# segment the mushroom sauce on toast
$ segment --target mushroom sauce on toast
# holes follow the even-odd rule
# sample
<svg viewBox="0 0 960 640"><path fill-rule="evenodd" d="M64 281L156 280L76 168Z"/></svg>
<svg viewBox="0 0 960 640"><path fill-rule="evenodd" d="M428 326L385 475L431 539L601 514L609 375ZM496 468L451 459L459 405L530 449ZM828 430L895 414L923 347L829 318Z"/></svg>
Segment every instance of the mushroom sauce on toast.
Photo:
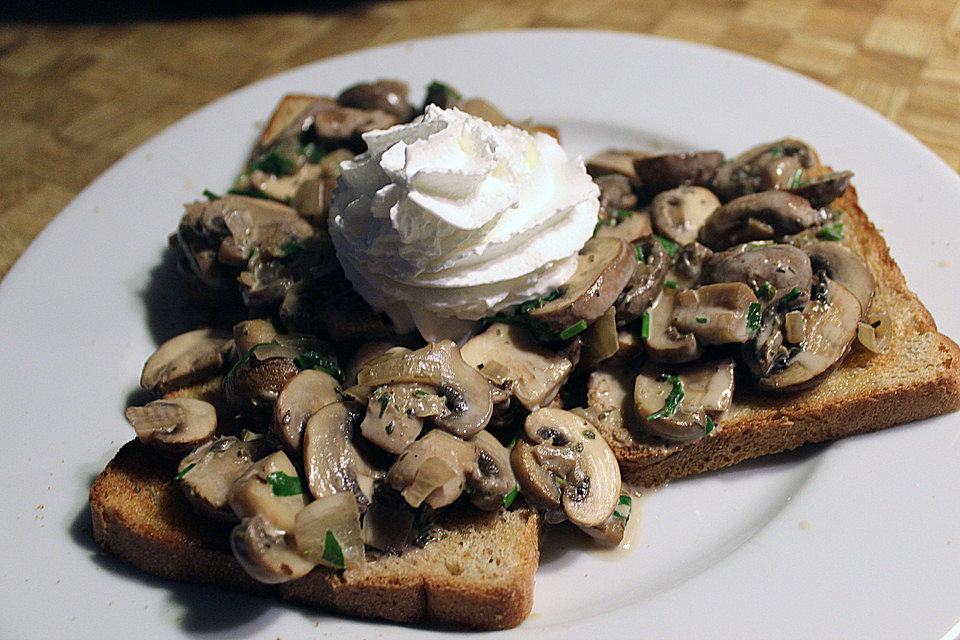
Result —
<svg viewBox="0 0 960 640"><path fill-rule="evenodd" d="M328 215L342 163L365 150L362 134L410 122L432 105L464 112L490 123L558 136L549 126L511 122L484 99L464 99L448 85L431 83L423 109L411 105L404 82L381 80L349 87L336 97L288 96L279 104L234 188L188 205L173 240L188 291L209 314L210 324L164 342L145 364L140 384L159 398L126 414L140 442L154 449L169 478L156 480L168 492L176 485L199 519L220 534L246 576L241 582L296 586L316 574L355 576L388 559L427 550L450 532L447 514L468 512L529 533L539 524L569 522L603 545L620 545L632 505L628 482L649 486L751 457L957 409L960 399L957 345L936 332L927 312L907 289L881 238L857 206L849 171L832 172L805 142L788 138L763 144L730 158L714 150L654 155L634 150L605 150L585 163L600 195L594 232L575 256L573 274L558 288L475 321L467 339L426 341L416 332L398 334L391 318L371 307L345 276L328 232ZM850 362L881 379L905 343L929 339L943 366L918 384L932 400L911 410L891 410L905 382L892 382L890 394L843 392L834 383ZM515 613L494 618L343 605L333 596L299 599L359 615L404 620L422 617L486 628L514 626L528 613L536 548L522 555L530 575ZM117 544L96 486L91 496L99 539L120 555L139 562ZM232 584L197 573L188 578ZM910 327L903 310L920 319Z"/></svg>

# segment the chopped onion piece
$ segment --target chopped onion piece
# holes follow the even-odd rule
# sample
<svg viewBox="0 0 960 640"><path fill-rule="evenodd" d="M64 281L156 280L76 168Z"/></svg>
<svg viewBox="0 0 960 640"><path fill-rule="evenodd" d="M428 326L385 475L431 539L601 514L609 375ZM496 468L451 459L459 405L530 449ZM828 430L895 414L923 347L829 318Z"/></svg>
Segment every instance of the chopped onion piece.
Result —
<svg viewBox="0 0 960 640"><path fill-rule="evenodd" d="M431 457L424 461L417 472L413 484L408 487L401 492L407 503L416 508L435 490L442 487L448 482L460 475L451 466L448 462L438 457Z"/></svg>
<svg viewBox="0 0 960 640"><path fill-rule="evenodd" d="M351 493L341 492L325 496L310 503L297 514L294 529L294 537L299 555L313 562L335 568L353 568L365 564L365 550L360 526L359 513L355 497Z"/></svg>
<svg viewBox="0 0 960 640"><path fill-rule="evenodd" d="M874 353L880 353L889 345L892 333L892 322L889 316L885 314L876 313L870 315L863 321L859 323L858 327L857 336L860 343Z"/></svg>
<svg viewBox="0 0 960 640"><path fill-rule="evenodd" d="M805 332L805 319L801 311L797 310L788 312L785 316L784 322L785 334L787 341L793 344L799 344L803 341Z"/></svg>

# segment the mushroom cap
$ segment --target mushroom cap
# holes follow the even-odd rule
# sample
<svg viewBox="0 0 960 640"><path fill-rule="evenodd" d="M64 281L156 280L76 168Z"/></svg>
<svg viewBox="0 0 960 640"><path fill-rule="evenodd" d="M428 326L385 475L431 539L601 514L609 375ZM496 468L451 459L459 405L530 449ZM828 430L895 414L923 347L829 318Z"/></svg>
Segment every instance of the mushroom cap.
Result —
<svg viewBox="0 0 960 640"><path fill-rule="evenodd" d="M436 394L435 388L413 383L400 383L376 387L369 396L366 414L360 426L361 432L366 439L389 453L398 454L421 434L424 417L441 415L446 409L444 400Z"/></svg>
<svg viewBox="0 0 960 640"><path fill-rule="evenodd" d="M352 438L363 417L363 412L359 405L351 402L336 402L324 406L309 418L303 436L303 453L304 467L310 492L317 498L339 492L348 492L353 494L360 507L364 508L369 504L374 481L380 474L362 458L352 442Z"/></svg>
<svg viewBox="0 0 960 640"><path fill-rule="evenodd" d="M606 175L615 174L628 178L630 185L640 185L635 167L635 161L648 157L648 153L631 150L607 149L594 155L585 162L585 168L592 178L596 179Z"/></svg>
<svg viewBox="0 0 960 640"><path fill-rule="evenodd" d="M476 466L469 469L468 481L473 490L471 497L472 503L483 510L495 510L504 506L505 499L518 485L512 469L509 452L489 431L481 431L468 441L476 450Z"/></svg>
<svg viewBox="0 0 960 640"><path fill-rule="evenodd" d="M230 545L234 555L246 572L257 581L268 584L276 584L290 581L308 574L315 565L295 552L288 540L286 532L261 514L257 514L251 517L243 519L231 532Z"/></svg>
<svg viewBox="0 0 960 640"><path fill-rule="evenodd" d="M823 217L803 198L782 190L769 190L742 196L723 205L707 218L700 230L700 241L715 251L751 241L778 239L797 233L820 222Z"/></svg>
<svg viewBox="0 0 960 640"><path fill-rule="evenodd" d="M175 389L182 388L216 375L224 365L225 357L232 349L233 342L229 333L205 328L181 334L164 342L147 360L142 371L140 382L142 388L161 395Z"/></svg>
<svg viewBox="0 0 960 640"><path fill-rule="evenodd" d="M316 369L306 369L298 373L289 380L278 395L274 410L270 431L279 441L285 450L293 454L300 453L303 433L307 420L317 411L326 405L340 400L341 386L335 378L327 373Z"/></svg>
<svg viewBox="0 0 960 640"><path fill-rule="evenodd" d="M840 172L831 172L808 181L796 187L790 187L789 191L808 200L813 207L818 208L827 206L845 192L854 174L850 170Z"/></svg>
<svg viewBox="0 0 960 640"><path fill-rule="evenodd" d="M674 324L680 331L690 333L696 336L697 340L705 344L743 343L754 333L755 327L750 326L749 315L753 305L758 305L755 312L759 314L759 305L757 297L749 286L741 281L706 285L680 292L677 296L674 311Z"/></svg>
<svg viewBox="0 0 960 640"><path fill-rule="evenodd" d="M126 409L125 415L128 421L134 428L140 441L155 446L163 452L172 456L182 456L196 446L213 438L217 423L216 409L208 402L192 398L170 398L153 401L142 407L131 406Z"/></svg>
<svg viewBox="0 0 960 640"><path fill-rule="evenodd" d="M414 115L415 110L408 100L408 85L404 82L387 79L380 79L372 83L366 82L353 85L343 90L336 98L337 102L344 106L367 110L372 110L376 109L392 115L397 118L398 122L408 122Z"/></svg>
<svg viewBox="0 0 960 640"><path fill-rule="evenodd" d="M587 241L578 256L577 268L570 280L559 288L561 296L529 311L530 317L545 323L556 332L560 333L582 322L588 325L601 316L615 301L637 268L638 260L632 245L617 237L594 237Z"/></svg>
<svg viewBox="0 0 960 640"><path fill-rule="evenodd" d="M614 454L593 423L573 412L549 407L536 410L527 417L524 426L525 437L535 444L534 454L541 462L554 461L556 471L566 471L565 485L562 494L562 507L568 519L579 526L592 527L602 524L616 508L621 482L620 470Z"/></svg>
<svg viewBox="0 0 960 640"><path fill-rule="evenodd" d="M787 188L792 182L797 170L812 167L819 163L816 155L807 144L799 140L787 138L755 146L743 152L718 168L713 179L712 188L722 201L729 201L741 196L771 189Z"/></svg>
<svg viewBox="0 0 960 640"><path fill-rule="evenodd" d="M236 520L234 513L230 509L228 503L228 494L233 483L253 464L256 457L255 447L233 436L223 436L198 447L182 459L178 467L178 480L181 489L196 511L204 515L223 520Z"/></svg>
<svg viewBox="0 0 960 640"><path fill-rule="evenodd" d="M849 290L857 299L861 306L861 318L866 317L871 308L876 289L876 282L870 270L859 255L847 247L837 242L831 241L819 241L804 245L803 250L809 255L814 271L822 273L835 282Z"/></svg>
<svg viewBox="0 0 960 640"><path fill-rule="evenodd" d="M616 325L625 326L640 317L656 298L663 288L670 265L669 257L661 242L649 234L633 245L643 254L643 259L639 261L635 271L623 289L615 302L616 312Z"/></svg>
<svg viewBox="0 0 960 640"><path fill-rule="evenodd" d="M735 363L730 357L715 362L698 362L675 368L673 376L666 375L663 369L652 364L645 365L636 377L634 389L634 401L639 420L638 425L642 430L671 442L687 442L701 438L711 430L712 419L719 416L729 408L733 396Z"/></svg>
<svg viewBox="0 0 960 640"><path fill-rule="evenodd" d="M635 160L634 166L644 188L656 192L672 189L684 184L706 186L710 185L717 170L725 158L720 151L701 151L658 155Z"/></svg>
<svg viewBox="0 0 960 640"><path fill-rule="evenodd" d="M658 233L682 245L696 241L698 233L705 220L720 206L720 202L710 190L700 186L682 185L673 189L659 193L654 199L651 205L651 222Z"/></svg>
<svg viewBox="0 0 960 640"><path fill-rule="evenodd" d="M372 386L399 383L418 383L434 386L439 396L445 397L448 411L432 419L435 424L455 435L469 437L480 431L489 423L493 408L491 385L481 373L464 361L455 343L449 340L430 344L416 351L379 359L360 371L357 382L361 385Z"/></svg>
<svg viewBox="0 0 960 640"><path fill-rule="evenodd" d="M490 378L497 386L507 389L529 410L550 404L573 371L573 363L562 353L558 353L541 345L522 327L495 322L485 331L467 341L461 349L461 355L465 361Z"/></svg>
<svg viewBox="0 0 960 640"><path fill-rule="evenodd" d="M722 252L714 253L705 261L702 278L706 283L733 282L741 282L747 284L755 291L760 289L765 283L775 288L777 293L774 299L791 291L794 287L809 294L813 277L810 259L806 252L791 245L768 243L745 243Z"/></svg>

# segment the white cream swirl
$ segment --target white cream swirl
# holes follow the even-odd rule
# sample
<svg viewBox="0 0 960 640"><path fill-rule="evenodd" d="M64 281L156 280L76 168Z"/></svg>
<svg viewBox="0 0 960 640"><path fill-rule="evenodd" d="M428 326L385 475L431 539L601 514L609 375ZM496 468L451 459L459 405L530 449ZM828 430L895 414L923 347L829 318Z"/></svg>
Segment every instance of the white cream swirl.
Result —
<svg viewBox="0 0 960 640"><path fill-rule="evenodd" d="M355 288L373 308L387 313L401 333L417 328L427 340L464 338L477 319L550 291L566 281L575 269L577 252L591 236L598 217L598 191L579 158L569 158L553 137L540 133L532 135L512 126L497 127L460 111L429 106L425 114L410 123L364 134L368 151L341 165L341 176L332 201L329 230L343 269Z"/></svg>

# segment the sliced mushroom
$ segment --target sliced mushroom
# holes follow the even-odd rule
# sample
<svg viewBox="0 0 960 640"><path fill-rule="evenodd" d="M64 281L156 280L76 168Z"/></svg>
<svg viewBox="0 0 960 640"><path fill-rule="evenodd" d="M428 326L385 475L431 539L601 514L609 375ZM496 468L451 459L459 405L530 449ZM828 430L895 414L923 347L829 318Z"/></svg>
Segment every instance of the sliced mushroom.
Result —
<svg viewBox="0 0 960 640"><path fill-rule="evenodd" d="M245 442L233 436L223 436L198 447L182 459L178 467L177 478L182 491L195 509L200 513L217 519L230 521L236 519L227 502L228 493L232 485L256 460L259 447L251 442Z"/></svg>
<svg viewBox="0 0 960 640"><path fill-rule="evenodd" d="M440 427L458 436L469 437L483 429L490 420L493 407L491 385L483 375L464 361L457 346L450 339L436 343L432 343L416 351L381 360L363 369L358 376L358 383L367 386L401 383L416 383L430 385L436 388L438 394L446 399L447 412L432 419Z"/></svg>
<svg viewBox="0 0 960 640"><path fill-rule="evenodd" d="M674 312L676 301L676 289L665 287L661 291L647 312L646 319L642 322L647 331L644 339L647 350L651 358L661 362L671 362L676 363L689 362L700 357L701 348L695 336L689 333L681 333L674 324Z"/></svg>
<svg viewBox="0 0 960 640"><path fill-rule="evenodd" d="M250 465L242 475L233 482L228 494L228 502L235 515L242 519L261 516L284 531L292 530L296 515L309 501L296 470L289 458L282 452L275 452Z"/></svg>
<svg viewBox="0 0 960 640"><path fill-rule="evenodd" d="M131 406L126 409L125 415L127 420L136 431L138 439L145 444L153 445L166 454L173 456L182 456L196 446L208 441L214 437L217 421L216 409L211 404L202 400L190 398L170 398L153 401L142 407Z"/></svg>
<svg viewBox="0 0 960 640"><path fill-rule="evenodd" d="M304 468L310 492L316 499L339 492L350 492L362 510L369 505L374 483L382 474L363 458L352 442L352 438L363 417L363 410L353 402L337 402L326 405L309 418L303 436L303 450Z"/></svg>
<svg viewBox="0 0 960 640"><path fill-rule="evenodd" d="M617 326L617 313L615 308L611 307L607 312L587 328L581 336L583 341L579 366L584 370L588 370L600 363L615 355L620 349L620 341Z"/></svg>
<svg viewBox="0 0 960 640"><path fill-rule="evenodd" d="M842 361L857 335L857 328L862 309L855 295L841 285L826 278L823 293L810 299L802 308L802 340L798 343L788 343L779 322L766 317L755 338L745 345L744 354L746 362L757 379L758 386L763 390L794 391L812 386L826 373Z"/></svg>
<svg viewBox="0 0 960 640"><path fill-rule="evenodd" d="M842 285L856 297L861 307L861 318L865 317L870 312L876 289L876 282L870 270L860 256L845 246L833 241L819 241L804 246L803 250L808 254L814 271L824 274L833 281Z"/></svg>
<svg viewBox="0 0 960 640"><path fill-rule="evenodd" d="M572 372L575 365L563 354L553 351L536 342L527 330L521 327L499 323L494 323L484 332L468 340L461 349L463 359L491 380L498 387L509 391L529 410L550 404Z"/></svg>
<svg viewBox="0 0 960 640"><path fill-rule="evenodd" d="M638 319L657 297L662 289L670 266L670 260L661 242L650 234L635 244L641 257L636 269L615 302L617 325L622 327Z"/></svg>
<svg viewBox="0 0 960 640"><path fill-rule="evenodd" d="M717 170L723 161L723 154L718 151L702 151L659 155L640 159L635 162L635 168L644 188L654 192L666 191L684 184L703 186L710 185Z"/></svg>
<svg viewBox="0 0 960 640"><path fill-rule="evenodd" d="M706 261L713 255L713 251L698 242L694 242L681 246L677 251L673 263L672 271L674 279L678 286L691 287L700 281Z"/></svg>
<svg viewBox="0 0 960 640"><path fill-rule="evenodd" d="M348 387L355 385L357 382L357 376L360 370L375 359L387 353L392 349L396 348L403 349L405 353L411 351L403 347L397 347L396 341L381 340L376 341L365 342L358 347L348 362L344 370L345 374L344 384Z"/></svg>
<svg viewBox="0 0 960 640"><path fill-rule="evenodd" d="M320 208L319 194L321 170L319 166L312 164L304 164L288 175L277 175L256 169L246 176L244 187L258 191L272 200L292 206L299 214L301 209L294 204L294 200L299 197L302 205L305 197L305 190L312 188L316 194L313 209Z"/></svg>
<svg viewBox="0 0 960 640"><path fill-rule="evenodd" d="M619 238L605 237L596 237L588 240L578 255L578 265L576 271L569 281L559 288L561 296L529 311L530 317L545 323L552 329L562 335L564 331L583 323L584 327L600 317L615 301L635 271L638 263L636 253L630 244Z"/></svg>
<svg viewBox="0 0 960 640"><path fill-rule="evenodd" d="M621 479L619 467L614 454L593 423L582 416L572 412L554 408L540 408L529 415L524 424L524 437L532 447L532 461L548 471L561 494L561 502L565 516L577 526L590 527L601 525L614 511L620 494ZM524 494L540 491L531 479L538 475L522 464L513 468Z"/></svg>
<svg viewBox="0 0 960 640"><path fill-rule="evenodd" d="M527 504L540 512L547 523L556 524L567 520L562 505L563 494L557 482L558 476L540 462L535 449L537 445L525 439L519 439L512 448L510 454L511 465Z"/></svg>
<svg viewBox="0 0 960 640"><path fill-rule="evenodd" d="M632 243L653 233L648 211L618 210L612 212L601 209L600 222L597 226L594 235L598 237L610 236L619 238Z"/></svg>
<svg viewBox="0 0 960 640"><path fill-rule="evenodd" d="M756 146L742 153L717 169L712 188L722 201L727 201L749 194L768 190L789 188L803 171L817 164L816 154L803 142L793 139L783 139L777 141Z"/></svg>
<svg viewBox="0 0 960 640"><path fill-rule="evenodd" d="M442 415L446 410L444 399L437 395L435 388L417 384L404 383L380 386L373 390L369 397L366 414L360 426L361 432L367 439L389 453L398 454L418 437L422 431L424 418Z"/></svg>
<svg viewBox="0 0 960 640"><path fill-rule="evenodd" d="M622 484L620 494L617 505L613 513L600 525L593 527L579 527L600 544L606 546L616 546L622 543L627 523L632 513L633 497L629 488L626 484Z"/></svg>
<svg viewBox="0 0 960 640"><path fill-rule="evenodd" d="M631 184L639 186L639 182L635 166L636 161L646 158L649 154L642 152L629 150L607 149L591 157L585 164L587 172L595 179L612 174L620 175L628 179Z"/></svg>
<svg viewBox="0 0 960 640"><path fill-rule="evenodd" d="M496 510L504 506L507 499L518 486L511 467L509 451L488 431L481 431L468 441L476 450L476 465L469 470L467 481L471 489L471 502L482 510Z"/></svg>
<svg viewBox="0 0 960 640"><path fill-rule="evenodd" d="M795 289L802 292L810 293L813 277L810 258L805 252L790 245L767 243L746 243L722 252L715 253L705 262L702 277L704 281L709 283L730 282L743 282L759 293L764 302L774 301Z"/></svg>
<svg viewBox="0 0 960 640"><path fill-rule="evenodd" d="M678 294L674 311L674 325L682 332L694 334L703 344L744 343L754 332L760 322L760 307L757 297L748 285L740 282L732 282L706 285L693 289L688 289ZM755 314L756 318L752 325L750 317L751 311Z"/></svg>
<svg viewBox="0 0 960 640"><path fill-rule="evenodd" d="M396 117L399 122L408 122L414 115L415 110L408 100L408 86L405 82L389 79L380 79L371 83L364 82L353 85L342 91L337 97L337 102L344 106L367 110L379 109Z"/></svg>
<svg viewBox="0 0 960 640"><path fill-rule="evenodd" d="M624 211L628 212L636 209L638 201L636 195L633 191L633 186L628 178L617 173L611 173L594 179L600 190L600 219L608 225L612 224L611 219L615 220L619 212Z"/></svg>
<svg viewBox="0 0 960 640"><path fill-rule="evenodd" d="M435 509L451 504L459 497L465 485L466 478L477 465L477 450L475 446L444 431L435 429L407 447L387 473L386 478L393 488L400 492L408 503L415 508L424 503Z"/></svg>
<svg viewBox="0 0 960 640"><path fill-rule="evenodd" d="M802 182L797 186L792 186L788 188L790 192L807 199L813 207L818 208L827 206L845 192L854 174L848 170L840 172L832 172L811 180Z"/></svg>
<svg viewBox="0 0 960 640"><path fill-rule="evenodd" d="M229 333L208 329L198 329L177 336L166 341L149 357L144 366L140 380L141 387L159 395L164 394L172 390L188 386L214 376L223 368L226 356L234 346Z"/></svg>
<svg viewBox="0 0 960 640"><path fill-rule="evenodd" d="M698 233L705 220L720 206L720 202L710 190L699 186L682 185L673 189L659 193L654 199L651 205L651 221L655 230L662 235L682 245L696 241Z"/></svg>
<svg viewBox="0 0 960 640"><path fill-rule="evenodd" d="M263 258L284 258L291 243L304 241L315 234L313 227L296 213L294 209L284 204L261 198L233 195L229 195L206 204L208 208L217 209L216 214L221 217L229 233L220 244L218 259L225 264L243 267L255 251Z"/></svg>
<svg viewBox="0 0 960 640"><path fill-rule="evenodd" d="M651 364L646 365L637 376L634 391L634 399L640 419L638 423L641 429L671 442L686 442L700 438L710 433L715 426L714 420L729 408L732 401L734 385L734 360L727 358L713 362L698 363L675 369L676 373L670 374Z"/></svg>
<svg viewBox="0 0 960 640"><path fill-rule="evenodd" d="M314 100L271 141L271 147L285 140L296 140L323 143L333 143L360 151L362 146L361 134L372 130L389 128L400 121L395 115L379 109L360 109L342 105L329 98L321 97Z"/></svg>
<svg viewBox="0 0 960 640"><path fill-rule="evenodd" d="M743 196L725 204L715 211L704 223L700 231L700 241L715 251L751 241L780 239L822 222L823 216L811 207L805 199L784 191L772 190Z"/></svg>
<svg viewBox="0 0 960 640"><path fill-rule="evenodd" d="M299 372L287 382L278 396L274 407L273 420L270 427L270 432L280 443L284 450L293 455L300 452L303 431L309 418L317 411L327 405L340 400L342 389L337 379L322 370L308 369Z"/></svg>
<svg viewBox="0 0 960 640"><path fill-rule="evenodd" d="M290 581L304 576L314 568L314 563L300 556L289 539L286 531L259 513L244 520L231 531L230 544L234 555L240 564L249 575L260 582L274 584Z"/></svg>
<svg viewBox="0 0 960 640"><path fill-rule="evenodd" d="M366 563L365 548L361 532L360 515L356 502L351 493L336 493L314 500L297 514L293 534L297 553L311 562L337 569L350 569L359 567Z"/></svg>
<svg viewBox="0 0 960 640"><path fill-rule="evenodd" d="M233 332L237 353L241 355L245 355L258 345L276 342L279 336L278 331L270 321L265 319L253 319L239 322L233 328Z"/></svg>

